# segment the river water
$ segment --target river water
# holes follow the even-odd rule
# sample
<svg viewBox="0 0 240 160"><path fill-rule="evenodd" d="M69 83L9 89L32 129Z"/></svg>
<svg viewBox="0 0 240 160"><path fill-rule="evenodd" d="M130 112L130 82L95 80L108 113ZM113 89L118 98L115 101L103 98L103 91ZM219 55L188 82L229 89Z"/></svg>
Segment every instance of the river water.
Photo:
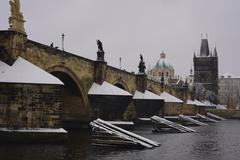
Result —
<svg viewBox="0 0 240 160"><path fill-rule="evenodd" d="M90 138L87 132L81 131L70 133L70 139L66 144L58 145L16 145L12 144L6 145L0 145L0 160L129 160L201 160L240 160L240 120L227 120L212 124L208 126L193 127L198 133L172 133L168 134L158 133L152 133L151 127L137 127L134 132L151 139L160 142L162 146L152 149L144 149L140 150L134 149L119 149L113 148L95 147L90 145Z"/></svg>

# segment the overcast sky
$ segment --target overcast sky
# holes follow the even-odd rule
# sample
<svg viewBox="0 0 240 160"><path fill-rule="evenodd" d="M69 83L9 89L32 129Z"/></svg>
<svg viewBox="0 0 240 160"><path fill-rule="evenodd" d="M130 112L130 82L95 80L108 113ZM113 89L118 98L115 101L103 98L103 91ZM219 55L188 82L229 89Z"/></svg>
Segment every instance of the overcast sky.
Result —
<svg viewBox="0 0 240 160"><path fill-rule="evenodd" d="M213 49L216 43L219 57L219 73L229 72L235 74L240 75L239 65L240 55L239 51L240 43L240 0L21 0L21 10L26 21L25 28L29 39L48 45L52 42L57 46L61 46L61 34L65 32L65 50L84 57L95 60L97 51L96 40L101 39L105 52L105 58L109 65L119 67L119 57L122 57L122 68L127 70L136 72L139 61L139 53L143 55L147 68L154 65L159 58L163 49L166 54L168 61L172 63L175 69L176 75L186 76L189 72L192 62L194 50L198 53L200 49L201 33L207 33L210 46ZM6 30L8 27L8 19L10 12L8 0L0 0L0 30Z"/></svg>

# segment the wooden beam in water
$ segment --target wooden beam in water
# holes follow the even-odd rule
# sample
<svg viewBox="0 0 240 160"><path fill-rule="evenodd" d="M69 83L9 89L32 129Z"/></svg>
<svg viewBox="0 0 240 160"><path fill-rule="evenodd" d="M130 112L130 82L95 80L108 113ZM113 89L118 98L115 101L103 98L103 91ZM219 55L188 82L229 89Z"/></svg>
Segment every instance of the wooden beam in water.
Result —
<svg viewBox="0 0 240 160"><path fill-rule="evenodd" d="M175 123L160 117L156 116L152 116L151 119L153 122L153 123L157 124L160 128L158 129L161 129L162 125L166 125L166 126L176 130L184 133L190 132L194 132L196 131L188 127Z"/></svg>
<svg viewBox="0 0 240 160"><path fill-rule="evenodd" d="M209 112L207 112L207 116L214 119L219 120L226 120L226 119L217 115L213 114Z"/></svg>
<svg viewBox="0 0 240 160"><path fill-rule="evenodd" d="M154 147L158 147L160 144L159 143L143 137L134 133L127 131L121 128L111 124L112 123L109 123L100 119L97 119L97 121L115 130L128 136L141 141L148 144L153 146Z"/></svg>
<svg viewBox="0 0 240 160"><path fill-rule="evenodd" d="M202 122L192 118L193 117L183 115L179 115L179 118L185 121L187 121L200 126L207 126L208 124Z"/></svg>
<svg viewBox="0 0 240 160"><path fill-rule="evenodd" d="M90 123L90 124L93 128L93 132L96 132L97 129L100 130L98 129L102 130L101 135L92 136L97 138L93 142L99 145L104 145L108 146L112 145L119 146L137 146L141 146L145 148L150 148L157 147L160 145L159 143L148 139L133 133L125 130L110 123L102 120L101 119L97 119ZM104 134L105 133L108 135L104 136Z"/></svg>
<svg viewBox="0 0 240 160"><path fill-rule="evenodd" d="M203 120L205 122L210 122L214 123L219 122L215 120L205 116L206 115L197 114L196 116L198 117L200 121Z"/></svg>

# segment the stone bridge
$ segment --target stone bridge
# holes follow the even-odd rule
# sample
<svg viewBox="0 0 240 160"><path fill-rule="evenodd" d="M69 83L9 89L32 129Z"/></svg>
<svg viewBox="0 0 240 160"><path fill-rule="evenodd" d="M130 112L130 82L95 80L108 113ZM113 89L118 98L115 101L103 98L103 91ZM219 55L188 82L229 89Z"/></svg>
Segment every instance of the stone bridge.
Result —
<svg viewBox="0 0 240 160"><path fill-rule="evenodd" d="M133 94L137 90L141 91L148 90L152 91L153 93L160 94L162 89L182 99L187 100L187 91L180 88L171 88L167 86L160 87L162 86L158 83L148 79L146 75L140 75L132 73L107 65L107 62L95 61L79 56L67 52L27 39L26 34L13 31L0 31L0 47L1 51L0 58L9 64L13 63L18 56L20 56L57 77L65 84L64 91L63 117L70 121L74 121L85 122L90 120L91 107L88 96L88 91L94 82L100 83L106 81L129 92Z"/></svg>

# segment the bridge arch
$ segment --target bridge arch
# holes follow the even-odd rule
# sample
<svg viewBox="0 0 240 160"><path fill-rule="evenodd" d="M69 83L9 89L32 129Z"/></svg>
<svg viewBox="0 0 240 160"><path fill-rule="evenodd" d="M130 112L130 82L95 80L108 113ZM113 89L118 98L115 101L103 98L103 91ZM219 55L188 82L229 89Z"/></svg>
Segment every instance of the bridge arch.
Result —
<svg viewBox="0 0 240 160"><path fill-rule="evenodd" d="M129 89L127 85L122 81L117 81L113 83L114 85L124 90L129 92Z"/></svg>
<svg viewBox="0 0 240 160"><path fill-rule="evenodd" d="M153 89L154 88L150 86L150 87L147 88L147 90L155 94L157 94L157 92Z"/></svg>
<svg viewBox="0 0 240 160"><path fill-rule="evenodd" d="M88 115L88 110L87 106L88 102L87 96L84 92L84 88L80 81L73 71L72 71L68 68L64 66L54 66L47 69L46 70L46 71L58 78L64 83L64 91L63 102L62 115L63 121L67 122L70 121L81 121L82 118L87 118L84 116Z"/></svg>

